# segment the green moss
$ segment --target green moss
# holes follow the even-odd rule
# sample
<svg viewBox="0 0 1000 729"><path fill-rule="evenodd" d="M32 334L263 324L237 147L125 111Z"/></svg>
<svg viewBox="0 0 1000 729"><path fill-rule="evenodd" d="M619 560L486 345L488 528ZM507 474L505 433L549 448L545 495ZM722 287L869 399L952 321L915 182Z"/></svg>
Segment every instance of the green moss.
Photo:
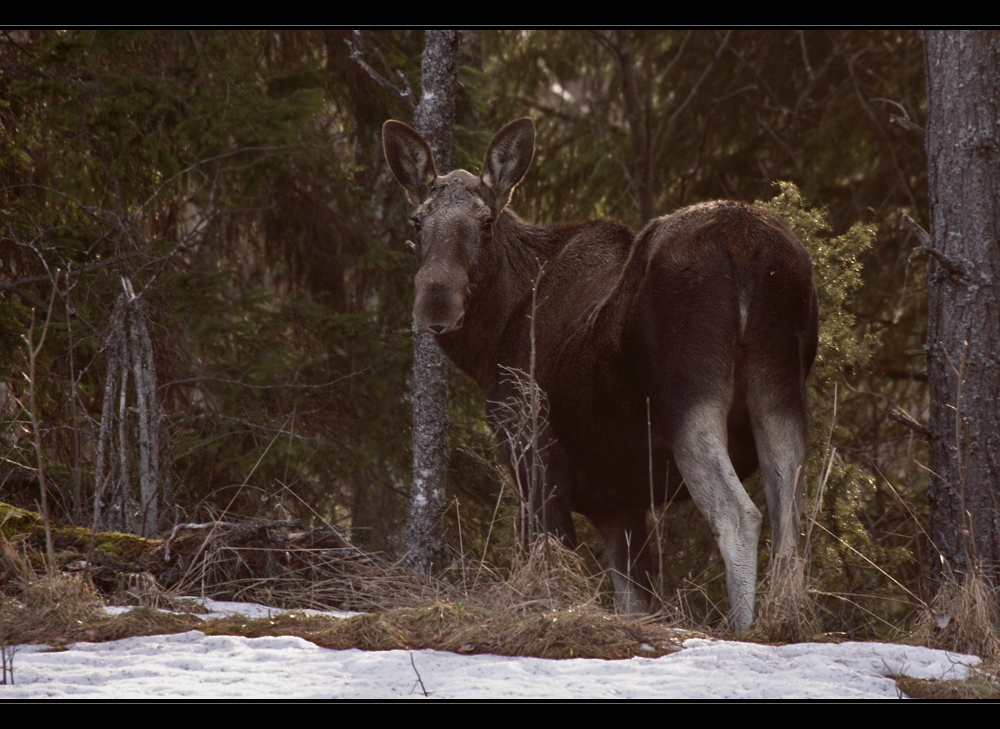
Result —
<svg viewBox="0 0 1000 729"><path fill-rule="evenodd" d="M38 514L0 502L0 532L9 539L16 534L26 532L38 527L43 527L41 518Z"/></svg>
<svg viewBox="0 0 1000 729"><path fill-rule="evenodd" d="M44 522L39 514L0 502L0 533L9 541L26 542L29 549L42 551L45 539ZM134 535L111 532L98 532L92 555L94 557L111 557L123 563L134 562L161 544L163 540L148 539ZM52 526L52 535L58 563L62 566L88 555L93 532L89 528L70 526Z"/></svg>

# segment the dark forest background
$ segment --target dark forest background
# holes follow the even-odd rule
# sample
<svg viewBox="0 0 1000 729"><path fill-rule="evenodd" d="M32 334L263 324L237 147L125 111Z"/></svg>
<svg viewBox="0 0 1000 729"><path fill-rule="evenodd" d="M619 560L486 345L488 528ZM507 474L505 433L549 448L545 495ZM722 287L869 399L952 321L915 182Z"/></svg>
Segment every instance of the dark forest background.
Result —
<svg viewBox="0 0 1000 729"><path fill-rule="evenodd" d="M277 516L340 525L358 545L400 556L410 471L411 260L406 248L408 207L382 156L380 130L386 118L411 122L409 107L376 82L360 61L419 98L423 31L36 31L0 32L0 500L35 508L43 478L54 520L160 536L178 522ZM773 202L790 216L813 251L825 329L812 388L810 445L811 583L824 595L827 626L861 636L901 624L930 590L927 525L926 366L926 257L918 249L928 218L923 42L915 31L473 31L463 32L451 167L477 171L493 132L515 117L532 116L538 128L536 158L511 207L528 220L614 217L634 226L692 203L718 198ZM504 564L514 542L515 499L497 467L479 393L470 379L452 374L449 540L454 556ZM661 523L662 590L709 610L723 592L722 564L694 506L673 503Z"/></svg>

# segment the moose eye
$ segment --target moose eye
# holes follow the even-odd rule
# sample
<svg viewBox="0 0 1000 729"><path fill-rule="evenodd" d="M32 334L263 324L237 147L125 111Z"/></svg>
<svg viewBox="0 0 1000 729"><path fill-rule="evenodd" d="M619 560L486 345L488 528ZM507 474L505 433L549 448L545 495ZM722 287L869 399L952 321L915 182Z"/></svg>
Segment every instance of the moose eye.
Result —
<svg viewBox="0 0 1000 729"><path fill-rule="evenodd" d="M416 232L420 232L421 228L421 222L418 218L414 217L410 221L414 228Z"/></svg>
<svg viewBox="0 0 1000 729"><path fill-rule="evenodd" d="M491 234L494 220L492 217L484 220L481 224L481 231L485 234Z"/></svg>

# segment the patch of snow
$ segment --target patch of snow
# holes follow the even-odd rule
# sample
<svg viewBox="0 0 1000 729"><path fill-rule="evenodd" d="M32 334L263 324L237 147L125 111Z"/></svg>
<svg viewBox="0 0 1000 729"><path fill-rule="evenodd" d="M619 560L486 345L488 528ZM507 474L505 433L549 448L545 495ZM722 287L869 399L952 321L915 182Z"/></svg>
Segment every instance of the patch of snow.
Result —
<svg viewBox="0 0 1000 729"><path fill-rule="evenodd" d="M689 638L679 652L656 658L639 657L617 661L590 659L555 660L489 655L463 655L431 650L374 652L324 649L298 637L207 636L198 630L180 634L130 638L103 643L76 643L61 651L47 651L38 646L18 646L14 655L15 685L0 686L0 699L60 698L139 699L415 699L432 698L469 699L653 699L784 698L857 699L901 697L891 675L944 679L967 677L979 658L921 647L875 643L807 643L778 646ZM281 611L263 606L205 600L206 607L218 614L270 615Z"/></svg>

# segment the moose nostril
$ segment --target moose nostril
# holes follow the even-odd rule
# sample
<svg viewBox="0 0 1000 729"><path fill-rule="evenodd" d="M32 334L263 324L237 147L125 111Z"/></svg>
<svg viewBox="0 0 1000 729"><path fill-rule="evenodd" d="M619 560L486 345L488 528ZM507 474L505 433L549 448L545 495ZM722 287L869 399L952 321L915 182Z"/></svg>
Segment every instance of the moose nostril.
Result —
<svg viewBox="0 0 1000 729"><path fill-rule="evenodd" d="M427 327L435 334L440 334L447 330L447 326L442 324L432 324Z"/></svg>

